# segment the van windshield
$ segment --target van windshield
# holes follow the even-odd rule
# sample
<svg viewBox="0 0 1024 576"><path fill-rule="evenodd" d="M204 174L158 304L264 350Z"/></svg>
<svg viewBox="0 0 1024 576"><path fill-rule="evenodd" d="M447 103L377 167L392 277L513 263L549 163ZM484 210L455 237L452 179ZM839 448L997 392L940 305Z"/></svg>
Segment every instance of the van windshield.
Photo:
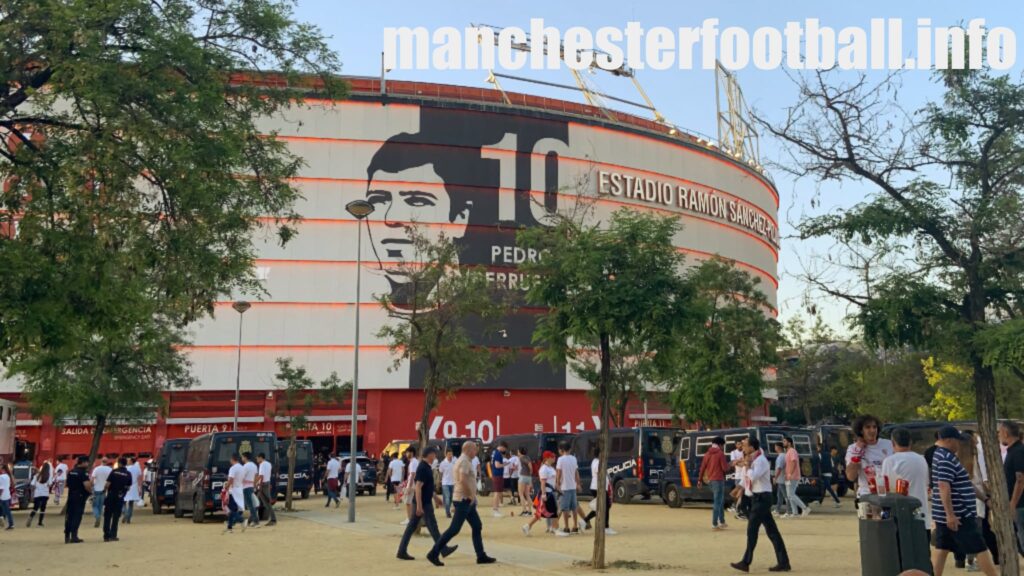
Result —
<svg viewBox="0 0 1024 576"><path fill-rule="evenodd" d="M230 467L232 454L236 453L241 454L245 452L251 452L254 457L260 453L271 454L272 452L270 437L265 436L261 437L245 436L237 437L232 436L219 439L215 441L216 449L212 464L217 467L218 471L226 472Z"/></svg>
<svg viewBox="0 0 1024 576"><path fill-rule="evenodd" d="M176 443L172 444L165 444L161 450L160 461L160 467L174 469L183 467L186 460L188 445L184 443Z"/></svg>
<svg viewBox="0 0 1024 576"><path fill-rule="evenodd" d="M657 431L655 432L648 432L645 447L648 455L653 456L660 455L672 457L675 451L674 433L670 431Z"/></svg>

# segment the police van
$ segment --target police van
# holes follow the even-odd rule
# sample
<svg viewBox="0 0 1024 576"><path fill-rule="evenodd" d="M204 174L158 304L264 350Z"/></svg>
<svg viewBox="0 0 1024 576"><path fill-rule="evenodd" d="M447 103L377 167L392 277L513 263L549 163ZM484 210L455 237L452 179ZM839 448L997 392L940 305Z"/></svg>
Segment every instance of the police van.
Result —
<svg viewBox="0 0 1024 576"><path fill-rule="evenodd" d="M686 501L713 501L711 486L705 485L698 487L700 465L714 438L720 436L725 440L725 455L727 460L736 443L749 437L757 437L774 474L776 456L774 445L782 442L784 437L790 437L800 458L801 483L796 492L805 502L822 501L825 491L819 480L819 463L813 431L805 428L778 426L760 426L704 431L691 431L686 433L679 443L675 466L670 467L664 476L660 489L661 498L671 507L679 507ZM730 472L726 477L726 487L727 493L735 484L734 474Z"/></svg>
<svg viewBox="0 0 1024 576"><path fill-rule="evenodd" d="M296 445L294 478L293 483L293 492L298 492L302 499L307 499L313 484L313 449L312 442L308 440L297 440ZM290 442L286 438L278 441L276 476L277 477L276 488L278 496L285 496L287 492L288 474L288 449Z"/></svg>
<svg viewBox="0 0 1024 576"><path fill-rule="evenodd" d="M177 496L179 476L184 468L190 439L171 439L165 441L159 452L158 457L149 463L153 466L154 478L150 488L150 500L152 508L154 514L162 514L165 506L174 507Z"/></svg>
<svg viewBox="0 0 1024 576"><path fill-rule="evenodd" d="M633 428L618 428L609 430L611 447L608 451L608 474L613 490L613 497L616 503L627 503L638 495L648 500L652 494L658 494L665 472L674 465L679 443L686 435L681 429L653 427L637 427ZM600 440L600 430L582 432L574 437L571 444L571 452L578 459L582 493L588 491L591 478L591 463L594 457L594 451Z"/></svg>
<svg viewBox="0 0 1024 576"><path fill-rule="evenodd" d="M254 457L260 453L265 454L273 466L277 469L277 438L274 432L236 432L208 433L193 439L189 445L184 468L179 477L178 494L175 503L174 516L179 519L190 512L194 523L203 523L207 514L212 514L221 510L220 498L231 464L231 455L252 452Z"/></svg>

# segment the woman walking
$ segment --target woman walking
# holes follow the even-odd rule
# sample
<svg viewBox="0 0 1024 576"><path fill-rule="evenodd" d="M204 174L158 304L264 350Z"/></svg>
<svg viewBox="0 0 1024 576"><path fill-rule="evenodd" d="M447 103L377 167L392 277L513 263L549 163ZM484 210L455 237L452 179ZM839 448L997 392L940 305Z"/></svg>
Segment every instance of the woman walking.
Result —
<svg viewBox="0 0 1024 576"><path fill-rule="evenodd" d="M533 502L532 494L533 476L533 470L532 461L528 455L526 447L520 447L518 451L519 467L518 492L522 508L521 516L528 516L532 515L531 506Z"/></svg>
<svg viewBox="0 0 1024 576"><path fill-rule="evenodd" d="M558 512L555 491L556 472L553 466L555 462L555 454L550 451L545 451L542 456L542 465L539 470L539 475L541 486L540 491L535 501L536 510L533 518L528 524L524 524L521 528L525 536L529 536L532 526L542 519L546 520L547 527L544 533L554 533L554 524Z"/></svg>
<svg viewBox="0 0 1024 576"><path fill-rule="evenodd" d="M37 513L39 514L38 526L43 527L45 513L53 480L52 467L49 461L43 463L40 469L31 481L31 487L33 490L33 508L26 523L26 527L31 527L33 520Z"/></svg>

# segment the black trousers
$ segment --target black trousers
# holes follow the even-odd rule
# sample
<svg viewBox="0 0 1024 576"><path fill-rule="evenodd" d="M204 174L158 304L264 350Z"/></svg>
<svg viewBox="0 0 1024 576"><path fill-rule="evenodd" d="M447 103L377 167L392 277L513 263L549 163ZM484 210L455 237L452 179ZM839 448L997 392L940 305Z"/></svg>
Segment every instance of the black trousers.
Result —
<svg viewBox="0 0 1024 576"><path fill-rule="evenodd" d="M744 492L737 506L737 510L738 514L745 516L749 516L751 508L751 497Z"/></svg>
<svg viewBox="0 0 1024 576"><path fill-rule="evenodd" d="M763 524L766 533L774 548L778 564L782 566L789 566L789 558L781 535L771 512L771 505L772 496L771 492L754 493L751 499L751 508L748 521L747 534L747 544L745 553L742 562L748 565L752 564L754 551L756 547L760 529Z"/></svg>
<svg viewBox="0 0 1024 576"><path fill-rule="evenodd" d="M86 503L86 498L83 496L70 495L67 501L65 528L64 533L66 537L77 538L79 529L83 516Z"/></svg>
<svg viewBox="0 0 1024 576"><path fill-rule="evenodd" d="M118 534L118 527L124 504L123 498L118 498L113 496L104 500L104 508L103 529L104 539L117 538Z"/></svg>
<svg viewBox="0 0 1024 576"><path fill-rule="evenodd" d="M609 528L610 520L610 510L612 502L608 497L608 492L604 491L602 496L605 501L607 510L606 515L606 519L604 528ZM589 512L584 521L588 523L597 516L597 509ZM598 491L592 489L590 492L592 497L597 498L598 496Z"/></svg>
<svg viewBox="0 0 1024 576"><path fill-rule="evenodd" d="M412 502L412 518L406 526L405 530L401 539L398 554L406 554L409 543L413 535L417 530L420 525L420 520L425 525L435 543L441 538L434 510L433 502L427 501L421 517L417 517L417 506L415 501Z"/></svg>
<svg viewBox="0 0 1024 576"><path fill-rule="evenodd" d="M435 542L434 546L428 555L432 557L437 557L441 550L445 549L450 541L459 533L464 523L468 522L472 530L472 540L477 557L481 558L486 556L483 545L482 536L482 523L477 511L476 505L472 500L464 499L453 503L455 509L451 523L440 539Z"/></svg>

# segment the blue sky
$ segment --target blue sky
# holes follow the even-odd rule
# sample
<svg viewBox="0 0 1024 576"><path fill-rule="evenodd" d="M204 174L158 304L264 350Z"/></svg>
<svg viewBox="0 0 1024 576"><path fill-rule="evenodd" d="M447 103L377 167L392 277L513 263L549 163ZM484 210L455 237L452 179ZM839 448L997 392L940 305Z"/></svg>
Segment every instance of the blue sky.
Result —
<svg viewBox="0 0 1024 576"><path fill-rule="evenodd" d="M1018 35L1018 63L1009 73L1019 80L1024 58L1024 13L1017 2L978 1L967 3L947 0L838 2L825 0L811 1L764 2L747 0L724 2L663 1L633 2L594 0L585 3L573 2L521 0L517 2L446 1L434 2L391 0L383 2L333 2L329 0L297 0L296 17L319 25L331 38L330 45L342 56L344 74L378 76L385 26L465 27L472 23L528 28L530 18L544 18L546 24L564 30L574 25L594 29L604 26L624 27L627 21L639 21L644 28L698 26L706 18L719 18L721 27L740 26L751 32L762 25L783 28L787 21L817 18L827 27L861 26L867 30L871 18L903 18L905 53L913 48L913 30L918 18L931 18L933 26L963 24L974 18L985 18L987 27L1006 26ZM869 190L856 186L817 187L812 181L794 181L783 174L774 173L781 197L780 224L784 240L779 265L781 280L779 295L780 320L805 312L804 287L794 276L800 272L802 262L829 249L830 242L784 239L794 231L789 224L810 210L808 200L818 192L823 203L814 213L859 202ZM663 71L642 70L637 76L658 109L671 121L685 129L716 135L714 75L713 71L672 69ZM775 119L794 100L795 90L784 69L761 71L751 66L737 73L749 105ZM900 103L911 109L941 97L941 91L926 71L904 72ZM428 81L484 87L485 71L426 71L393 71L388 78ZM629 99L638 99L629 82L602 75L595 77L600 90ZM530 84L503 82L504 89L578 100L581 95ZM844 306L817 299L815 303L832 326L843 331ZM573 83L567 70L556 72L517 71L512 73L562 83ZM762 137L762 157L781 160L778 144Z"/></svg>

